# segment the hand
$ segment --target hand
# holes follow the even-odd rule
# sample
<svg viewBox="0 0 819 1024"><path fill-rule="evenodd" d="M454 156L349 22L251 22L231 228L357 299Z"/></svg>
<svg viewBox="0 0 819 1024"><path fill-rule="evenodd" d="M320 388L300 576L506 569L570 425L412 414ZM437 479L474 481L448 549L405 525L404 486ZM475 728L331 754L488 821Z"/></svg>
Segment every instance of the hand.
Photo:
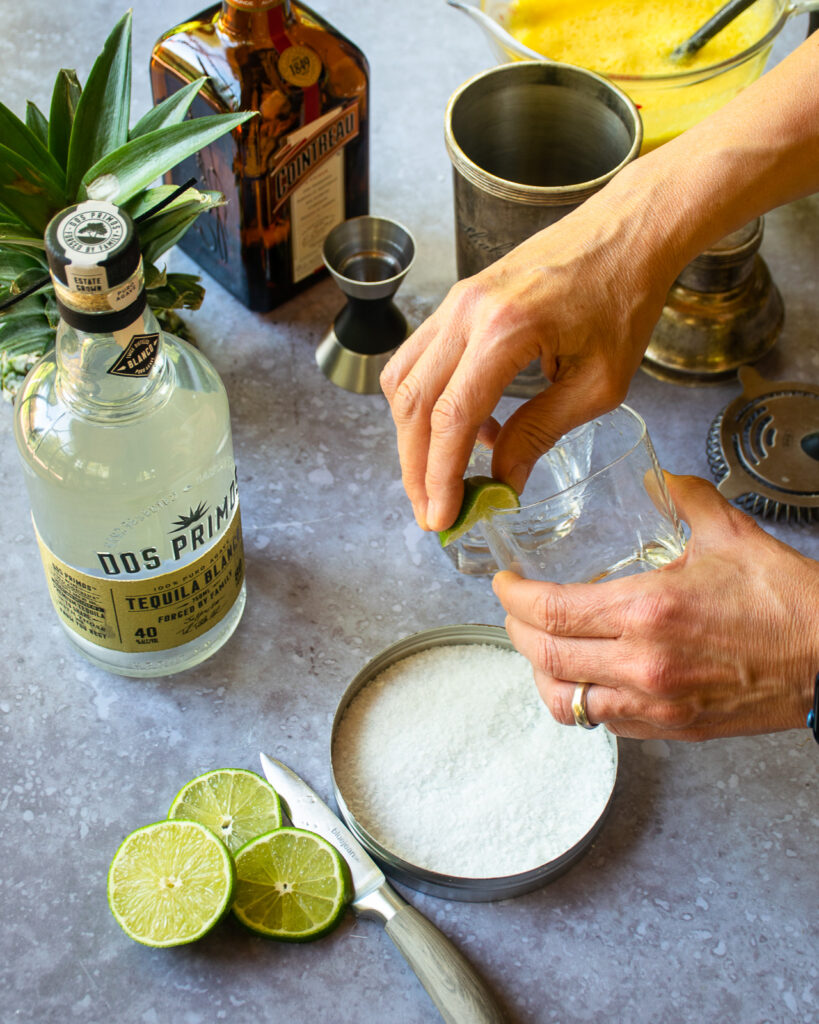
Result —
<svg viewBox="0 0 819 1024"><path fill-rule="evenodd" d="M597 194L560 221L528 239L484 271L455 285L436 312L403 344L382 373L381 384L395 419L404 486L421 527L441 530L453 522L461 505L463 474L478 433L494 447L493 474L521 490L534 461L568 430L615 407L626 395L678 267L662 254L665 238L663 218L648 213L643 199L618 183L618 191ZM535 359L552 385L520 407L501 428L490 418L506 386Z"/></svg>
<svg viewBox="0 0 819 1024"><path fill-rule="evenodd" d="M764 75L692 128L626 166L602 189L561 220L529 239L483 272L454 286L439 309L401 346L382 374L382 386L396 422L403 481L421 527L441 530L454 522L462 497L462 477L479 429L489 441L496 432L492 474L521 490L533 462L566 431L620 404L648 343L668 291L679 271L700 251L766 211L819 188L819 91L814 87L819 63L819 44L816 33ZM519 371L537 358L552 386L524 405L501 427L490 418L504 389Z"/></svg>
<svg viewBox="0 0 819 1024"><path fill-rule="evenodd" d="M682 556L664 568L608 582L562 585L525 580L510 571L497 574L494 589L507 612L506 628L515 646L533 665L538 689L557 721L572 725L571 701L576 682L590 682L586 706L591 723L604 723L614 734L631 737L694 740L768 732L803 726L812 701L814 676L819 669L819 564L768 535L747 515L729 505L710 483L695 477L666 476L670 493L692 533Z"/></svg>

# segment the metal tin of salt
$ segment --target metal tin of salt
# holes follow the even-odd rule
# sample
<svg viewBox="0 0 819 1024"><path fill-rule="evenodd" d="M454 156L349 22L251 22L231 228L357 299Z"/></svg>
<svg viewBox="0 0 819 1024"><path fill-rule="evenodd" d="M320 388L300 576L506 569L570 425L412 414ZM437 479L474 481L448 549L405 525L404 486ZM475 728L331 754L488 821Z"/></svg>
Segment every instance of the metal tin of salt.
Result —
<svg viewBox="0 0 819 1024"><path fill-rule="evenodd" d="M338 755L336 742L342 717L356 695L384 671L403 659L435 647L449 647L459 645L489 645L511 651L515 650L503 628L484 624L462 624L435 628L411 635L387 647L366 664L352 680L343 694L336 710L331 731L330 755L334 794L338 808L348 827L390 878L415 890L439 897L472 902L494 901L521 895L552 881L571 867L584 855L599 832L611 808L616 782L618 763L617 738L606 730L606 742L614 767L610 792L605 804L591 826L574 843L547 862L520 873L494 877L472 877L441 873L410 862L387 847L373 833L376 829L363 827L351 811L338 780Z"/></svg>

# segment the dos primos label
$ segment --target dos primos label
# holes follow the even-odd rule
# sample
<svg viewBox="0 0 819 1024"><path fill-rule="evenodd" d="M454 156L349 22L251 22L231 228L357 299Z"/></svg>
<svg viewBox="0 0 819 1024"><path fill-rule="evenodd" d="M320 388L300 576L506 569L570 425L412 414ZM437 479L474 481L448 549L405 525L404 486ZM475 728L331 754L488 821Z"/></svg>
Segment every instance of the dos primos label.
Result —
<svg viewBox="0 0 819 1024"><path fill-rule="evenodd" d="M98 578L66 565L53 554L38 535L38 541L53 604L60 618L69 629L90 642L105 648L128 653L167 650L194 640L215 626L229 612L240 592L244 577L244 564L240 516L238 504L223 537L202 555L181 568L147 578L131 579Z"/></svg>

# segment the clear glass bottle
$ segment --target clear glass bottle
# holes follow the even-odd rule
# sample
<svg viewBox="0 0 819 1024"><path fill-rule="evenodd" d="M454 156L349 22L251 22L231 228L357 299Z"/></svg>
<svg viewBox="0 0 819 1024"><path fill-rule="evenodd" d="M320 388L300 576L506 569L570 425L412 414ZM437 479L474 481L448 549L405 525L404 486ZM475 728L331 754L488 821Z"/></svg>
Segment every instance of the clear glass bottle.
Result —
<svg viewBox="0 0 819 1024"><path fill-rule="evenodd" d="M179 243L181 248L250 309L267 312L327 274L320 251L325 236L340 221L369 213L369 68L362 51L310 8L293 0L224 0L163 34L153 48L150 65L154 101L159 102L201 76L208 78L191 106L191 116L250 110L259 114L176 167L166 179L179 184L194 176L200 188L222 191L228 203L198 219Z"/></svg>
<svg viewBox="0 0 819 1024"><path fill-rule="evenodd" d="M125 676L161 676L189 668L218 650L236 628L245 604L244 566L238 496L227 396L223 384L209 361L192 346L161 330L146 300L141 256L134 224L122 210L106 202L86 201L57 214L46 229L46 249L61 318L54 348L31 369L15 401L15 431L52 604L72 642L96 665Z"/></svg>

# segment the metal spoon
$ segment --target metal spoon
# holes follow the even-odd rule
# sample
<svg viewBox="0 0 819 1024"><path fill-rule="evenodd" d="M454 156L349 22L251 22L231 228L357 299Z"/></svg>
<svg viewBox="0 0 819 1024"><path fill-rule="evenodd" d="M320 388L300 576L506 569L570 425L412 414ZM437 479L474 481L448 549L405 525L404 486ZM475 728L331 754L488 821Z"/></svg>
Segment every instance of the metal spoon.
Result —
<svg viewBox="0 0 819 1024"><path fill-rule="evenodd" d="M503 28L492 18L479 8L460 0L445 0L449 5L462 11L468 15L480 25L487 34L493 37L506 48L524 58L543 61L550 59L542 54L526 46L520 42Z"/></svg>
<svg viewBox="0 0 819 1024"><path fill-rule="evenodd" d="M671 52L670 56L673 61L680 61L692 56L697 52L712 38L752 4L756 0L728 0L712 17L693 33L690 37L680 44Z"/></svg>

